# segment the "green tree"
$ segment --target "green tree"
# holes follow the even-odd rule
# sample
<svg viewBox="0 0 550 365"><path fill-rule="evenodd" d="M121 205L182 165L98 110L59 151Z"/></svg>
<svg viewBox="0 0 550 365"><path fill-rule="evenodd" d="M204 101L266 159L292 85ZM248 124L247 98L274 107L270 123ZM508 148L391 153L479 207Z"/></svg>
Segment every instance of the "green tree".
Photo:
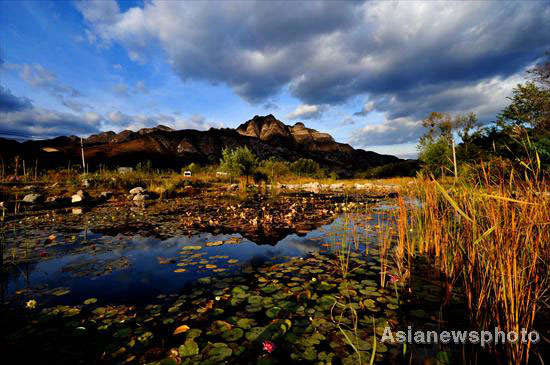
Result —
<svg viewBox="0 0 550 365"><path fill-rule="evenodd" d="M190 164L183 168L182 170L187 171L187 170L192 172L193 174L194 175L200 172L201 168L201 166L195 163L190 163Z"/></svg>
<svg viewBox="0 0 550 365"><path fill-rule="evenodd" d="M265 174L270 177L271 181L275 181L279 177L287 175L290 173L289 163L284 161L279 160L274 157L270 157L269 159L261 161L259 169Z"/></svg>
<svg viewBox="0 0 550 365"><path fill-rule="evenodd" d="M220 168L226 172L233 176L246 176L246 185L248 185L248 178L253 174L259 163L257 157L246 147L239 147L233 150L225 147L222 152L222 157L220 161Z"/></svg>
<svg viewBox="0 0 550 365"><path fill-rule="evenodd" d="M296 161L290 164L290 170L295 174L299 176L314 176L320 171L320 167L318 163L310 159L301 158Z"/></svg>
<svg viewBox="0 0 550 365"><path fill-rule="evenodd" d="M436 176L440 176L444 175L446 170L451 171L453 158L452 153L453 136L452 133L455 123L449 114L444 113L432 112L422 123L424 127L428 129L427 133L420 137L419 142L417 147L419 151L419 160L424 164L424 169L429 171Z"/></svg>

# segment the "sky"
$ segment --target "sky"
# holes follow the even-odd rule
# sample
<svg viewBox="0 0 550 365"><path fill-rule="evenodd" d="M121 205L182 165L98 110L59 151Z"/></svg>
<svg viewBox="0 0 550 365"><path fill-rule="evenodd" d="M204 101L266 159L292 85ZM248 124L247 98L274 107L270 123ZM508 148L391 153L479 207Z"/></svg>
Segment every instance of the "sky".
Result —
<svg viewBox="0 0 550 365"><path fill-rule="evenodd" d="M506 104L516 84L525 82L526 70L536 64L550 48L550 1L463 1L459 2L417 1L169 1L151 0L121 1L109 0L87 1L0 1L0 133L11 137L40 139L64 135L85 136L108 130L138 129L162 124L178 129L234 128L256 115L272 114L287 125L302 122L307 126L332 135L336 140L358 148L410 158L415 157L418 137L424 133L421 121L434 111L456 115L475 112L482 123L491 123Z"/></svg>

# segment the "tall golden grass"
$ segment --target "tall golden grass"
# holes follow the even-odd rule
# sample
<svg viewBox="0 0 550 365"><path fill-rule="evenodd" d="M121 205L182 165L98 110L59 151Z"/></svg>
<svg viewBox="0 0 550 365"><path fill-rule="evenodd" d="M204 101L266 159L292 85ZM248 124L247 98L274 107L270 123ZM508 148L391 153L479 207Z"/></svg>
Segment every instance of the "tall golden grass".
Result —
<svg viewBox="0 0 550 365"><path fill-rule="evenodd" d="M520 333L522 328L532 331L539 310L548 303L547 289L550 276L550 200L543 193L547 184L537 176L519 180L512 175L495 183L490 181L490 172L483 170L482 177L474 183L463 181L444 187L434 179L418 179L407 195L419 200L420 206L414 209L407 209L401 197L399 201L397 243L394 251L395 261L411 270L416 256L421 255L431 257L436 268L445 276L447 293L445 301L449 300L451 291L458 286L464 294L472 327L482 330L497 327L503 331ZM515 364L528 363L531 344L518 341L504 345L506 361ZM500 350L493 346L495 352Z"/></svg>

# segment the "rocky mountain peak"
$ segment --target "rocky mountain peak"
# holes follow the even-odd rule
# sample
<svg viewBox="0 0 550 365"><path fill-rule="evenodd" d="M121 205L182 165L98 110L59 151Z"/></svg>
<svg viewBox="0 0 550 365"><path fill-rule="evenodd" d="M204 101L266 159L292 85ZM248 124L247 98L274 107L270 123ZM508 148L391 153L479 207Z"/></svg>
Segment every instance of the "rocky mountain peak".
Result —
<svg viewBox="0 0 550 365"><path fill-rule="evenodd" d="M247 136L259 138L261 140L268 141L277 136L281 136L289 139L291 136L289 128L285 124L278 120L271 114L264 116L259 116L257 115L252 119L239 126L236 130L239 134Z"/></svg>

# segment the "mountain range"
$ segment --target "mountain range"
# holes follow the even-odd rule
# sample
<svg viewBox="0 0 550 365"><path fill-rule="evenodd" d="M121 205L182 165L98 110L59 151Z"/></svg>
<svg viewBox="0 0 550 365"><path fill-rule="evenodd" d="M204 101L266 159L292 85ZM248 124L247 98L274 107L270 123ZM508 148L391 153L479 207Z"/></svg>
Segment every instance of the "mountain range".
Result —
<svg viewBox="0 0 550 365"><path fill-rule="evenodd" d="M83 139L85 158L90 170L100 166L134 166L139 162L151 161L154 167L163 168L180 168L192 162L203 165L218 164L224 147L246 146L261 159L272 157L287 161L294 161L300 158L312 159L323 167L344 175L382 165L403 161L397 157L354 148L347 144L336 142L331 135L308 128L302 123L297 123L292 126L286 125L271 115L257 116L235 128L210 129L206 131L190 130L175 130L162 125L152 128L143 128L136 132L128 130L117 133L111 131L93 135ZM3 159L9 161L18 156L32 166L37 159L40 166L49 168L65 166L70 163L81 164L81 141L79 137L70 136L43 140L31 140L23 142L0 138L0 153Z"/></svg>

